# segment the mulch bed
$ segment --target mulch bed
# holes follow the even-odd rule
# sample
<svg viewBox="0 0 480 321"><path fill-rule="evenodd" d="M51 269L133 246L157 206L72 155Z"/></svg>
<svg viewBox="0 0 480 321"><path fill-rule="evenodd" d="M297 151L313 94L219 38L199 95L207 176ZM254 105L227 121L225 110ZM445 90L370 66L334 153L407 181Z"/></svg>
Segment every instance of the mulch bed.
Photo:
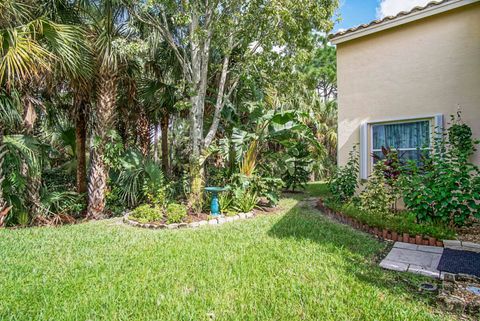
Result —
<svg viewBox="0 0 480 321"><path fill-rule="evenodd" d="M457 231L458 236L457 238L462 241L466 241L476 243L480 243L480 222L477 221L472 225L468 227L458 228Z"/></svg>

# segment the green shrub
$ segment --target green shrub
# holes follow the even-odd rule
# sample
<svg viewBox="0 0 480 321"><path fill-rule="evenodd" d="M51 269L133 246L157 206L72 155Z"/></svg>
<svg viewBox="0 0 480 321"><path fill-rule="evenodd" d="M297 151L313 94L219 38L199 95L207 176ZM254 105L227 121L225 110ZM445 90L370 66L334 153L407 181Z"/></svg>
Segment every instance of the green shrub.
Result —
<svg viewBox="0 0 480 321"><path fill-rule="evenodd" d="M120 216L125 209L125 202L122 200L121 195L122 191L120 187L116 184L112 184L110 180L108 185L112 187L107 191L105 196L106 200L106 208L115 216Z"/></svg>
<svg viewBox="0 0 480 321"><path fill-rule="evenodd" d="M385 214L390 212L395 202L396 198L392 189L387 183L385 175L386 166L382 161L378 161L375 165L371 176L370 176L365 188L359 196L360 202L359 206L362 210Z"/></svg>
<svg viewBox="0 0 480 321"><path fill-rule="evenodd" d="M169 198L168 197L167 189L164 187L158 187L158 189L154 190L145 190L145 195L148 202L149 203L156 207L163 209L167 206Z"/></svg>
<svg viewBox="0 0 480 321"><path fill-rule="evenodd" d="M447 132L443 131L441 136L434 139L433 150L420 166L413 162L408 165L402 176L403 197L406 207L412 211L420 222L440 222L447 224L461 226L469 222L472 217L480 218L480 172L478 167L468 161L477 143L471 136L471 131L468 126L454 119L455 122Z"/></svg>
<svg viewBox="0 0 480 321"><path fill-rule="evenodd" d="M218 197L219 202L220 210L222 214L226 214L228 212L233 211L233 206L235 198L234 197L233 193L229 191L225 191L225 192L219 194L219 199Z"/></svg>
<svg viewBox="0 0 480 321"><path fill-rule="evenodd" d="M228 209L224 211L222 211L222 214L228 217L237 215L238 213L238 211L234 209Z"/></svg>
<svg viewBox="0 0 480 321"><path fill-rule="evenodd" d="M178 223L180 223L186 218L187 214L187 208L185 205L174 203L170 203L172 204L168 204L166 212L167 224Z"/></svg>
<svg viewBox="0 0 480 321"><path fill-rule="evenodd" d="M150 161L146 161L144 167L145 176L142 189L146 199L151 204L164 210L169 200L168 185L166 184L164 176L161 170L155 163Z"/></svg>
<svg viewBox="0 0 480 321"><path fill-rule="evenodd" d="M258 197L256 192L251 192L253 191L247 190L237 189L235 192L235 202L234 207L237 211L246 213L251 211L254 209L258 202Z"/></svg>
<svg viewBox="0 0 480 321"><path fill-rule="evenodd" d="M144 204L146 205L141 205L134 209L131 213L129 217L132 219L137 221L141 223L145 223L157 221L161 220L162 216L162 210L156 207L151 207L150 205Z"/></svg>
<svg viewBox="0 0 480 321"><path fill-rule="evenodd" d="M309 147L306 143L299 141L295 145L290 147L286 149L286 153L284 161L285 170L282 175L282 179L285 183L286 189L293 191L306 188L306 184L310 178L311 169L312 165L312 158L310 154Z"/></svg>
<svg viewBox="0 0 480 321"><path fill-rule="evenodd" d="M355 146L349 154L349 159L347 163L344 167L338 168L336 174L330 182L330 189L332 196L336 201L343 202L349 202L355 194L355 192L358 186L358 180L359 164L358 153Z"/></svg>
<svg viewBox="0 0 480 321"><path fill-rule="evenodd" d="M441 223L420 223L417 221L415 213L407 211L400 212L395 215L386 215L382 213L363 210L353 204L347 204L335 202L332 198L325 200L325 205L350 217L354 218L367 225L381 229L385 228L400 233L408 233L411 235L426 235L438 238L439 239L451 239L455 237L455 231L451 228Z"/></svg>
<svg viewBox="0 0 480 321"><path fill-rule="evenodd" d="M256 176L253 180L253 184L252 189L256 191L257 195L260 197L264 197L268 200L268 205L273 207L277 205L279 201L281 193L281 189L283 188L285 184L282 179L265 175L263 176Z"/></svg>

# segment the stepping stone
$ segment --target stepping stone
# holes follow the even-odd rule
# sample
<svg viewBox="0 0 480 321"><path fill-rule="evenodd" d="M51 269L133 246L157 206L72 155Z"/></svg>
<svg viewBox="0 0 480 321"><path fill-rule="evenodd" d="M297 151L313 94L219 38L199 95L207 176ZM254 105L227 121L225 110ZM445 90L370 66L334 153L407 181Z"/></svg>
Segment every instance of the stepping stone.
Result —
<svg viewBox="0 0 480 321"><path fill-rule="evenodd" d="M403 272L407 271L409 265L404 263L392 261L384 259L380 264L381 267L386 269L391 270Z"/></svg>
<svg viewBox="0 0 480 321"><path fill-rule="evenodd" d="M443 252L443 247L425 246L405 243L403 242L396 242L392 249L380 264L381 267L386 269L405 272L409 272L428 276L436 278L440 278L440 271L438 271L437 267Z"/></svg>

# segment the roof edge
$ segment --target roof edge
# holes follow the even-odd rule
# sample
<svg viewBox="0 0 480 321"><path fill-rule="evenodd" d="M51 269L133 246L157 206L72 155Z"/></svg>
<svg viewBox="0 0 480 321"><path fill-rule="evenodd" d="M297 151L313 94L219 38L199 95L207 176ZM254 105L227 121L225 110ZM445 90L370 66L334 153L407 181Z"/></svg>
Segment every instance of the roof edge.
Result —
<svg viewBox="0 0 480 321"><path fill-rule="evenodd" d="M348 41L388 29L405 24L431 16L448 11L474 3L479 2L480 0L446 0L448 1L436 2L438 3L432 2L421 8L417 7L414 8L408 12L401 12L395 16L389 16L382 19L373 21L368 24L355 27L332 35L330 39L331 43L336 45Z"/></svg>

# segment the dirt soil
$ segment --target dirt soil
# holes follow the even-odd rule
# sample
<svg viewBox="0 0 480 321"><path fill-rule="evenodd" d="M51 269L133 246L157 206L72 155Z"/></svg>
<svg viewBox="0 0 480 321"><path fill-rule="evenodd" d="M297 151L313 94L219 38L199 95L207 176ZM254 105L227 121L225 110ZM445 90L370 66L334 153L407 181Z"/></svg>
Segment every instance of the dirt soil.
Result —
<svg viewBox="0 0 480 321"><path fill-rule="evenodd" d="M480 222L476 221L478 222L475 223L471 226L457 229L458 239L462 241L467 241L476 243L480 244Z"/></svg>

